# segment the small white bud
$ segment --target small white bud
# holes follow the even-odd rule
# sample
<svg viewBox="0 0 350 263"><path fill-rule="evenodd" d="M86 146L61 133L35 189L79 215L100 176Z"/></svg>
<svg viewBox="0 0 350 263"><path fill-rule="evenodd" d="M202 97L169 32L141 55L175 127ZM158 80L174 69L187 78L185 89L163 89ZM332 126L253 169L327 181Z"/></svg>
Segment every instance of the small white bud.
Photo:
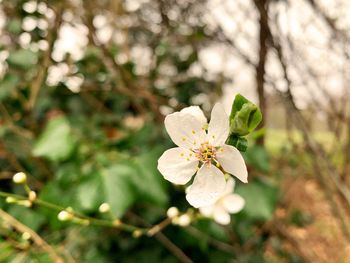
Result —
<svg viewBox="0 0 350 263"><path fill-rule="evenodd" d="M31 239L31 237L30 233L26 232L25 231L22 235L22 239L27 240Z"/></svg>
<svg viewBox="0 0 350 263"><path fill-rule="evenodd" d="M21 172L19 172L15 174L12 179L13 179L13 182L17 184L22 184L26 183L27 178L25 173Z"/></svg>
<svg viewBox="0 0 350 263"><path fill-rule="evenodd" d="M60 212L59 212L58 216L58 220L63 221L67 221L72 219L73 217L74 216L70 213L64 210Z"/></svg>
<svg viewBox="0 0 350 263"><path fill-rule="evenodd" d="M142 236L142 231L138 229L137 229L133 231L132 236L135 238L140 238L138 237Z"/></svg>
<svg viewBox="0 0 350 263"><path fill-rule="evenodd" d="M32 191L30 191L28 195L28 199L32 202L35 201L36 197L37 197L36 192Z"/></svg>
<svg viewBox="0 0 350 263"><path fill-rule="evenodd" d="M7 197L6 199L6 203L16 203L18 200L16 198L12 197Z"/></svg>
<svg viewBox="0 0 350 263"><path fill-rule="evenodd" d="M186 226L190 225L191 221L191 219L189 215L188 214L184 214L180 216L178 220L178 225L183 226L181 227L186 227Z"/></svg>
<svg viewBox="0 0 350 263"><path fill-rule="evenodd" d="M173 218L179 215L179 211L177 207L170 207L167 211L167 215L169 218Z"/></svg>
<svg viewBox="0 0 350 263"><path fill-rule="evenodd" d="M28 200L20 200L16 202L18 203L16 204L24 206L29 208L30 207L32 206L32 202Z"/></svg>
<svg viewBox="0 0 350 263"><path fill-rule="evenodd" d="M107 203L102 203L99 207L99 212L101 213L105 213L110 211L110 205Z"/></svg>

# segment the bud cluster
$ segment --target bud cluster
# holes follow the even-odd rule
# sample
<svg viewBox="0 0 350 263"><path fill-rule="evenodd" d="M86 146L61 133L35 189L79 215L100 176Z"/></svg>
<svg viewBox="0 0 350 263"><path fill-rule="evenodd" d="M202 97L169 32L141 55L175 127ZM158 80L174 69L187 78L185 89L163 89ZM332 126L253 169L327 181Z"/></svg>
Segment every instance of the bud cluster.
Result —
<svg viewBox="0 0 350 263"><path fill-rule="evenodd" d="M182 214L181 215L177 207L170 207L167 211L167 216L172 220L172 224L182 226L180 227L185 227L190 225L192 221L192 218L191 213L187 212Z"/></svg>

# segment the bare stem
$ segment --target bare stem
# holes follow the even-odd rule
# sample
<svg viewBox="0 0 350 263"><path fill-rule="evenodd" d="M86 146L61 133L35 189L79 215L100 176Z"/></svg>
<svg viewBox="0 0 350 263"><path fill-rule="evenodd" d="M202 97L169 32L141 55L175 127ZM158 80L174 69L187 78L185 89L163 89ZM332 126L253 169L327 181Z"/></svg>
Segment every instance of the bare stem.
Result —
<svg viewBox="0 0 350 263"><path fill-rule="evenodd" d="M130 232L139 231L139 233L144 234L150 229L146 228L141 228L129 224L123 223L119 220L107 220L94 218L87 216L75 211L68 211L73 215L75 219L83 219L81 220L77 220L72 222L81 223L86 222L85 225L92 225L108 227L115 228L125 231ZM36 199L31 203L53 210L60 212L61 211L66 211L67 208L57 205L40 199ZM0 197L11 197L17 200L28 200L28 197L20 195L4 192L0 191Z"/></svg>

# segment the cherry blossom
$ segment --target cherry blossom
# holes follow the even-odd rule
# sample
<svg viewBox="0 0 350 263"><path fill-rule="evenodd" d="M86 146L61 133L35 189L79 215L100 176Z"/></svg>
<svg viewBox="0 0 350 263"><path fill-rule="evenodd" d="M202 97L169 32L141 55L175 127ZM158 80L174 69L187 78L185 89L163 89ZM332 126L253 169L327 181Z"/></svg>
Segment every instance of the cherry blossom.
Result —
<svg viewBox="0 0 350 263"><path fill-rule="evenodd" d="M226 225L230 223L230 214L235 214L242 210L245 204L244 199L240 195L232 193L234 189L235 182L231 177L227 182L226 187L221 197L212 205L199 208L201 214L207 217L212 217L218 224Z"/></svg>
<svg viewBox="0 0 350 263"><path fill-rule="evenodd" d="M203 111L197 106L188 107L178 112L167 115L165 119L165 127L171 139L178 147L172 148L165 151L158 161L158 169L165 179L175 184L183 185L188 183L195 173L196 175L186 197L187 201L193 206L197 208L214 204L222 194L226 186L226 181L223 173L228 173L233 175L243 182L247 184L247 169L243 158L239 151L234 147L225 143L229 134L229 119L221 103L216 103L212 110L209 125Z"/></svg>

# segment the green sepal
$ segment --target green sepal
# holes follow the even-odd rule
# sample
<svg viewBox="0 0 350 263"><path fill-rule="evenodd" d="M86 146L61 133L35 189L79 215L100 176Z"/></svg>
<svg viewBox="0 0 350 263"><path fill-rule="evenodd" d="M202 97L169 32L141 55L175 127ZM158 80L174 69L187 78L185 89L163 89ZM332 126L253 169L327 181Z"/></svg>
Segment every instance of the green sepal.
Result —
<svg viewBox="0 0 350 263"><path fill-rule="evenodd" d="M230 135L226 143L235 147L239 150L239 151L244 152L246 151L248 147L248 143L247 139L243 138L244 137L239 137L236 135Z"/></svg>

